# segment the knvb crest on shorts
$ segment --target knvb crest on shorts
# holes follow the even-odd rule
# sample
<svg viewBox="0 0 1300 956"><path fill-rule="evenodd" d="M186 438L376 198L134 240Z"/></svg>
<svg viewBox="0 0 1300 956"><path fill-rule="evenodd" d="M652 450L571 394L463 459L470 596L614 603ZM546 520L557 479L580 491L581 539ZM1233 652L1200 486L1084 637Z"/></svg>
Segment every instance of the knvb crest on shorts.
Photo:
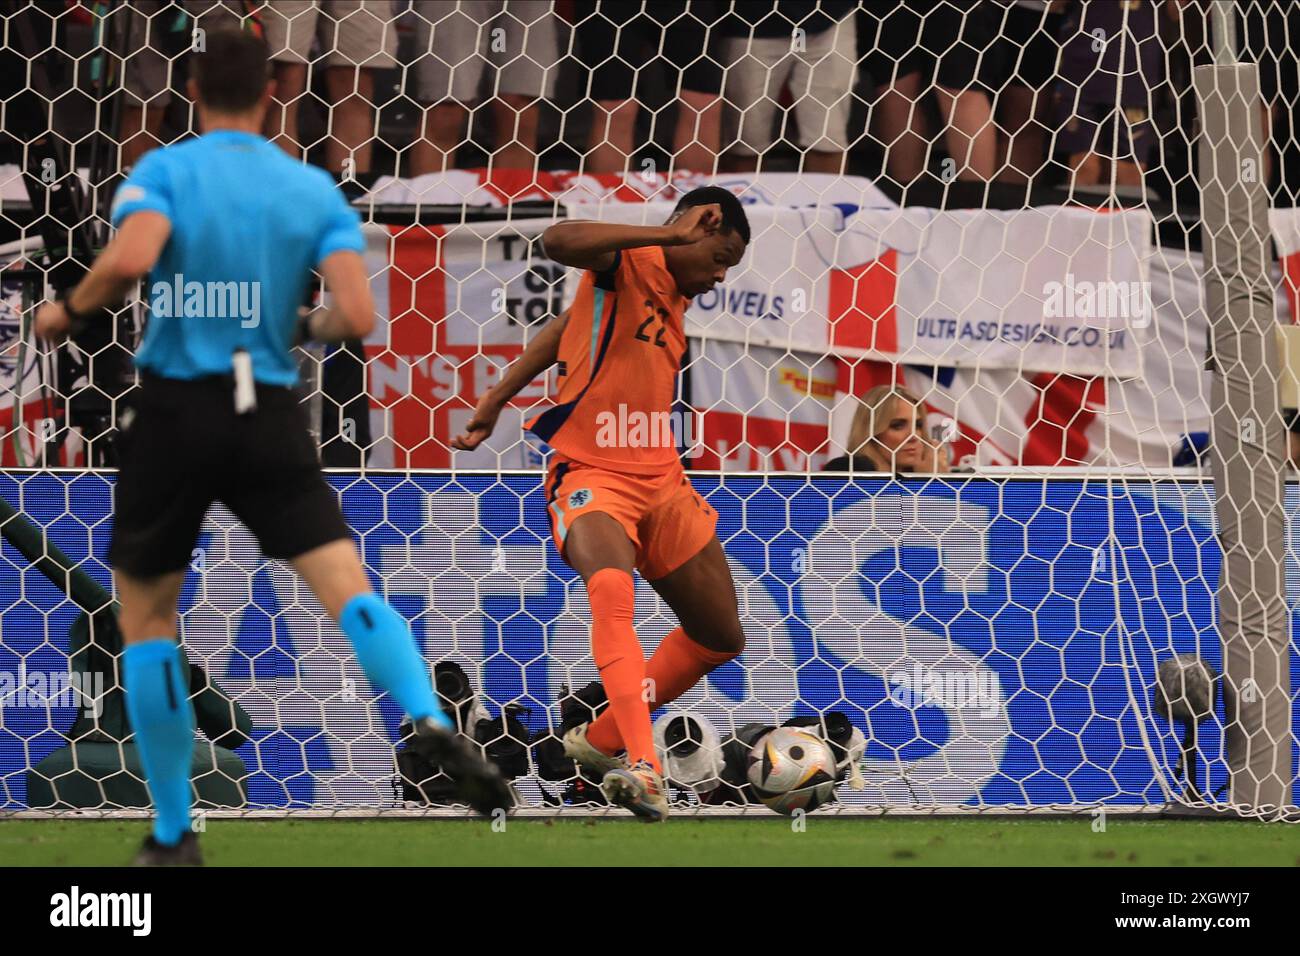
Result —
<svg viewBox="0 0 1300 956"><path fill-rule="evenodd" d="M568 498L568 508L572 510L581 508L591 502L594 496L590 489L584 488L573 491Z"/></svg>

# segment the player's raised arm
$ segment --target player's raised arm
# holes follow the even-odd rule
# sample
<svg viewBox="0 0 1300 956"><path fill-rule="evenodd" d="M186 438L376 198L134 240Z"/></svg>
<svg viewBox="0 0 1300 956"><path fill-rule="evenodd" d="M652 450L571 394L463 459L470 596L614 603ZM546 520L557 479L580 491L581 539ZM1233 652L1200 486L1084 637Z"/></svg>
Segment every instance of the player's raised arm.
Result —
<svg viewBox="0 0 1300 956"><path fill-rule="evenodd" d="M616 253L620 250L654 245L661 246L689 245L717 232L723 222L719 204L707 204L687 208L666 223L654 226L640 226L579 220L556 223L545 230L542 237L543 247L548 258L565 265L596 271L608 270L614 264Z"/></svg>
<svg viewBox="0 0 1300 956"><path fill-rule="evenodd" d="M528 345L522 354L507 370L498 383L482 397L464 431L452 440L452 448L469 451L476 448L491 435L501 411L510 400L538 376L554 365L557 359L560 339L571 314L567 309L562 315L548 323Z"/></svg>

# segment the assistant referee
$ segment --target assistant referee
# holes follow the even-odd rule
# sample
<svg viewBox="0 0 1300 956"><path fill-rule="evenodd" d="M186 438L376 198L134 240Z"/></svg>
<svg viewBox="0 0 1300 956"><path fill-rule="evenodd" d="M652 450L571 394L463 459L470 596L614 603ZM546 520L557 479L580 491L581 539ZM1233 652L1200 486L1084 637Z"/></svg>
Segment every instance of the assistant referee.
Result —
<svg viewBox="0 0 1300 956"><path fill-rule="evenodd" d="M209 32L205 52L195 53L189 89L204 135L145 155L116 193L111 220L118 231L81 283L60 301L43 304L36 315L37 334L54 339L121 300L149 274L151 315L136 360L141 380L138 398L122 420L110 556L126 645L122 660L127 708L156 812L153 830L136 860L140 865L202 862L190 821L194 720L177 645L177 606L188 564L209 505L220 500L255 534L266 557L289 560L350 640L374 691L389 693L415 721L414 747L447 772L467 802L484 814L510 806L510 791L496 770L456 735L433 694L429 674L404 618L373 592L335 495L322 476L304 413L292 390L298 376L291 349L300 335L329 343L367 335L375 323L359 218L326 173L292 159L259 134L273 93L266 44L249 32ZM323 277L331 306L300 321L299 311L314 269Z"/></svg>

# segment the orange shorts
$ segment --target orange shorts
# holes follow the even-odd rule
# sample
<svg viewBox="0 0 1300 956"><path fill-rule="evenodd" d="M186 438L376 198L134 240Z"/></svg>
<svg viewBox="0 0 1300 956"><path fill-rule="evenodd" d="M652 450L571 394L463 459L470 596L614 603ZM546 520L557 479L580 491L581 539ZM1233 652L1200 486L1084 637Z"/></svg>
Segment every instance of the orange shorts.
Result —
<svg viewBox="0 0 1300 956"><path fill-rule="evenodd" d="M717 512L697 493L681 465L661 476L628 475L554 455L546 481L548 509L557 550L563 555L566 536L575 519L587 513L601 512L617 520L636 549L636 569L649 581L668 575L701 551L716 532Z"/></svg>

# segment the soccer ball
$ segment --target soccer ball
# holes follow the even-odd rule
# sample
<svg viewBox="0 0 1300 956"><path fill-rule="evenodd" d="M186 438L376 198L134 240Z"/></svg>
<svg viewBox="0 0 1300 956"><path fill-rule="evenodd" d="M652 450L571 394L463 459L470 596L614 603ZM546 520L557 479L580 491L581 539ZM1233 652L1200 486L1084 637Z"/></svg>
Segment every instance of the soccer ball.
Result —
<svg viewBox="0 0 1300 956"><path fill-rule="evenodd" d="M779 727L757 739L749 754L747 769L748 780L761 802L777 813L791 816L796 810L811 811L829 800L834 793L836 765L830 748L822 739L804 730L790 727Z"/></svg>

